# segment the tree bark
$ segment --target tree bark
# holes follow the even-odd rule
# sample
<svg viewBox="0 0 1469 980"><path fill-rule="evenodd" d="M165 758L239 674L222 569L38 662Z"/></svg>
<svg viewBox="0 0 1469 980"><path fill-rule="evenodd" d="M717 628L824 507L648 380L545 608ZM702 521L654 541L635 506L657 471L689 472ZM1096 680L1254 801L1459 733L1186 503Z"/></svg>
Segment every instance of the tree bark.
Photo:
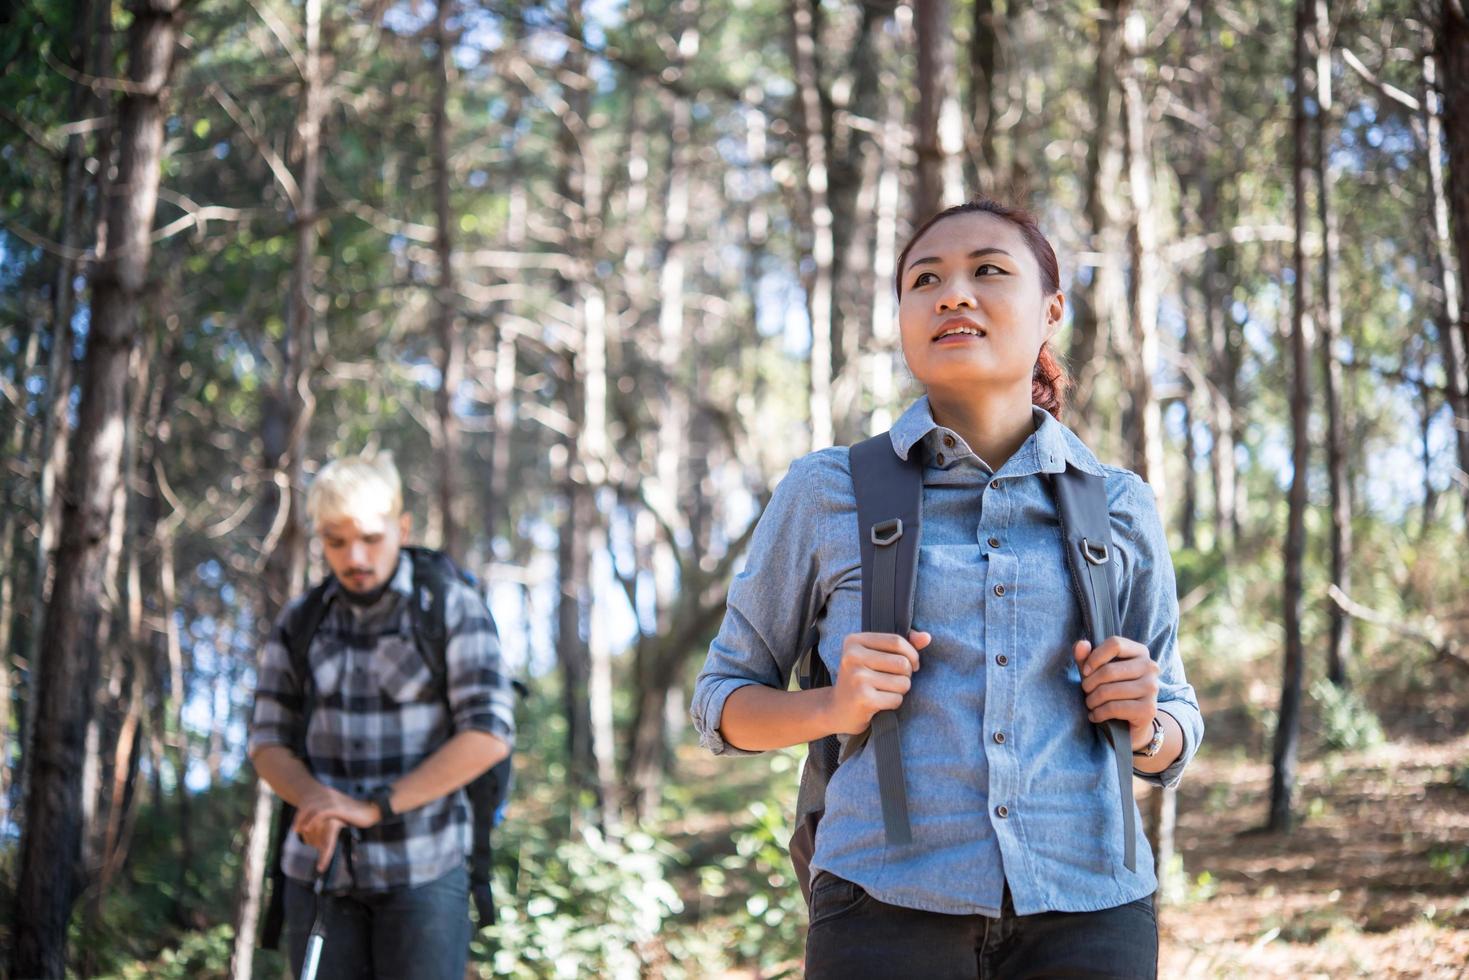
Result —
<svg viewBox="0 0 1469 980"><path fill-rule="evenodd" d="M1125 144L1131 211L1127 237L1131 268L1127 291L1135 357L1128 360L1130 398L1134 428L1132 435L1134 467L1160 498L1166 498L1166 475L1164 471L1161 410L1154 392L1153 380L1159 363L1158 317L1160 280L1151 147L1142 82L1146 69L1142 59L1147 27L1140 11L1132 11L1127 17L1124 32L1128 61L1122 77L1126 140Z"/></svg>
<svg viewBox="0 0 1469 980"><path fill-rule="evenodd" d="M1458 320L1444 332L1443 343L1446 373L1452 371L1450 386L1454 401L1454 424L1459 463L1456 477L1467 521L1469 517L1469 316L1464 315L1463 298L1469 294L1469 19L1462 0L1442 0L1436 38L1439 105L1442 111L1442 125L1448 152L1447 207L1453 248L1458 264L1457 296L1460 307ZM1429 145L1430 157L1438 154L1437 144Z"/></svg>
<svg viewBox="0 0 1469 980"><path fill-rule="evenodd" d="M321 0L305 0L301 99L296 134L300 159L299 173L295 179L300 197L293 202L295 246L280 389L266 392L262 414L264 455L267 467L274 470L275 517L263 549L268 553L260 618L262 637L286 602L305 588L307 568L307 532L305 518L304 462L315 401L311 391L313 318L315 305L314 267L318 240L317 196L321 170L320 136L327 100L321 46ZM235 934L230 966L232 980L250 980L267 859L270 816L275 800L267 783L256 778L253 814L240 848L245 855L235 911Z"/></svg>
<svg viewBox="0 0 1469 980"><path fill-rule="evenodd" d="M805 189L809 211L815 269L808 306L811 328L810 367L810 394L811 450L817 450L831 445L834 437L834 420L832 400L833 280L834 242L831 210L828 199L828 168L815 55L813 0L793 0L791 5L793 46L798 105L797 130L801 135L806 171Z"/></svg>
<svg viewBox="0 0 1469 980"><path fill-rule="evenodd" d="M1268 830L1290 832L1294 821L1292 808L1298 748L1304 660L1304 645L1302 633L1303 567L1306 540L1305 513L1308 503L1309 423L1309 320L1306 259L1304 241L1307 229L1306 174L1309 163L1307 144L1306 88L1308 65L1307 40L1315 30L1315 0L1298 0L1296 14L1292 177L1295 229L1292 264L1294 275L1289 339L1292 369L1290 389L1293 473L1289 494L1288 524L1283 557L1284 568L1282 621L1285 637L1281 698L1273 750L1273 765Z"/></svg>
<svg viewBox="0 0 1469 980"><path fill-rule="evenodd" d="M1327 468L1330 503L1330 578L1344 593L1351 594L1349 555L1352 551L1351 488L1347 472L1346 433L1349 427L1340 397L1343 370L1337 352L1342 330L1342 315L1335 271L1339 260L1339 238L1336 214L1332 206L1332 189L1336 181L1336 169L1328 165L1329 135L1333 109L1330 17L1326 0L1317 0L1314 15L1315 87L1317 114L1314 135L1314 170L1317 189L1317 217L1325 241L1321 256L1318 304L1320 311L1323 408L1327 424ZM1330 621L1327 654L1327 678L1340 689L1348 686L1350 673L1351 619L1334 605L1329 611Z"/></svg>
<svg viewBox="0 0 1469 980"><path fill-rule="evenodd" d="M917 109L915 143L917 162L913 209L915 223L924 221L942 208L963 202L962 161L962 125L956 90L950 9L947 0L913 0L917 55Z"/></svg>
<svg viewBox="0 0 1469 980"><path fill-rule="evenodd" d="M1121 326L1116 320L1125 290L1122 274L1123 244L1119 235L1121 224L1116 214L1123 160L1120 139L1121 118L1118 77L1122 51L1121 24L1127 10L1127 0L1104 0L1098 19L1097 63L1092 94L1093 128L1087 143L1086 210L1090 227L1092 249L1100 255L1089 286L1076 292L1069 360L1074 369L1073 418L1081 422L1088 418L1096 380L1102 373L1103 331L1114 334Z"/></svg>
<svg viewBox="0 0 1469 980"><path fill-rule="evenodd" d="M81 828L78 819L82 743L89 716L95 659L85 657L80 626L96 603L106 535L120 469L129 355L138 335L137 312L146 279L163 150L165 102L179 28L176 0L147 0L136 5L129 33L129 91L122 97L118 115L120 157L116 190L110 201L107 246L97 263L77 429L70 450L54 587L46 613L41 646L47 654L39 664L33 774L26 810L17 893L12 975L58 977L64 973L66 926L74 899Z"/></svg>
<svg viewBox="0 0 1469 980"><path fill-rule="evenodd" d="M436 226L435 250L438 262L435 326L440 382L435 401L436 421L434 445L438 480L436 509L440 547L458 562L464 560L463 522L459 512L456 476L461 460L461 428L452 402L462 380L465 355L463 334L457 323L457 290L453 260L453 226L455 219L450 207L450 182L448 98L451 84L452 41L448 26L454 10L453 0L438 0L435 25L436 71L432 110L432 149Z"/></svg>

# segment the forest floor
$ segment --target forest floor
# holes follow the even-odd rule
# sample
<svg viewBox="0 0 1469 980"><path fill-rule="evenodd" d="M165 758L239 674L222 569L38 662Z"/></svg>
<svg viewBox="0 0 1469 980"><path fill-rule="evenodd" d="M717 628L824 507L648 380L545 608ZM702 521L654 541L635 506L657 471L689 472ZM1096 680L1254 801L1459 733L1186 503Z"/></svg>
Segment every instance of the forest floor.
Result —
<svg viewBox="0 0 1469 980"><path fill-rule="evenodd" d="M1272 770L1259 753L1200 753L1179 792L1176 842L1185 870L1180 899L1161 911L1161 978L1469 977L1469 734L1456 725L1432 732L1389 731L1390 741L1373 749L1308 757L1299 764L1296 795L1297 828L1288 836L1258 832L1267 815ZM727 785L732 769L754 776L756 760L716 760L693 750L682 758L685 776ZM720 851L720 827L703 821L683 839L701 852ZM791 961L767 975L798 973L799 964ZM726 976L756 978L762 974L744 970Z"/></svg>

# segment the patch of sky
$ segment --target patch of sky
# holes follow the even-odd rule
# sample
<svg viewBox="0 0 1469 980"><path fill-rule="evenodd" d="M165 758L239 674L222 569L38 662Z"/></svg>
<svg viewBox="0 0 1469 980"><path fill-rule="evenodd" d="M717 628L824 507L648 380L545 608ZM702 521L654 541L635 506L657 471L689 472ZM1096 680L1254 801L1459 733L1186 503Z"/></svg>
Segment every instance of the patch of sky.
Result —
<svg viewBox="0 0 1469 980"><path fill-rule="evenodd" d="M467 178L468 185L473 188L480 188L485 186L488 182L488 174L485 170L476 168L470 172Z"/></svg>
<svg viewBox="0 0 1469 980"><path fill-rule="evenodd" d="M764 79L763 86L765 92L774 102L792 96L795 92L795 86L794 81L771 73Z"/></svg>
<svg viewBox="0 0 1469 980"><path fill-rule="evenodd" d="M216 160L223 160L228 157L231 151L229 142L225 140L220 140L213 145L211 152Z"/></svg>
<svg viewBox="0 0 1469 980"><path fill-rule="evenodd" d="M810 348L810 323L805 304L805 294L799 283L785 272L771 270L761 275L756 290L756 328L763 337L784 336L783 348L787 353L803 357Z"/></svg>
<svg viewBox="0 0 1469 980"><path fill-rule="evenodd" d="M410 35L425 31L434 21L437 11L433 5L415 3L405 4L392 4L383 12L382 21L384 27L399 34Z"/></svg>

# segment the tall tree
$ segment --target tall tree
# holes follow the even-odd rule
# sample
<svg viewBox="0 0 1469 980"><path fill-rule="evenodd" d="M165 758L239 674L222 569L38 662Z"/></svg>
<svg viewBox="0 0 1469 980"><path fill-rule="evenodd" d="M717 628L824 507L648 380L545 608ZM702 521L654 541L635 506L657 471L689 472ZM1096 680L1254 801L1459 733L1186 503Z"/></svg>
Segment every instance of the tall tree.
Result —
<svg viewBox="0 0 1469 980"><path fill-rule="evenodd" d="M264 548L267 558L261 624L267 629L288 600L305 589L308 562L304 470L310 423L316 404L311 385L313 370L313 332L316 300L315 269L322 216L317 209L322 166L321 130L328 102L327 79L322 57L322 0L304 0L300 95L295 136L298 164L295 175L282 169L275 174L291 210L294 250L281 359L280 388L265 394L262 441L266 466L273 471L276 509ZM231 976L237 980L251 977L274 797L265 781L255 778L251 816L246 826L242 850L245 855L235 913L235 939L231 961Z"/></svg>
<svg viewBox="0 0 1469 980"><path fill-rule="evenodd" d="M1459 456L1457 480L1469 521L1469 316L1465 315L1462 298L1469 295L1469 15L1462 0L1441 0L1436 40L1444 134L1448 152L1448 205L1454 250L1458 262L1460 309L1458 322L1445 335L1446 366L1457 375L1450 389L1457 397L1454 426ZM1430 147L1429 153L1437 152L1436 147Z"/></svg>
<svg viewBox="0 0 1469 980"><path fill-rule="evenodd" d="M1322 364L1322 397L1327 426L1326 452L1330 511L1330 580L1348 595L1351 591L1349 556L1352 552L1351 485L1348 478L1346 436L1349 426L1342 397L1342 367L1338 350L1342 332L1342 317L1336 270L1340 263L1340 246L1337 217L1333 204L1333 189L1339 172L1329 163L1330 128L1333 124L1332 35L1327 0L1316 0L1313 36L1309 39L1315 56L1313 89L1316 105L1313 166L1317 196L1317 217L1323 238L1317 306L1321 310L1319 347ZM1334 602L1329 610L1330 623L1327 652L1328 679L1340 688L1348 685L1352 621Z"/></svg>
<svg viewBox="0 0 1469 980"><path fill-rule="evenodd" d="M962 124L958 100L949 5L947 0L914 0L914 19L917 53L916 178L913 209L916 221L922 221L945 206L960 203L965 197L962 179Z"/></svg>
<svg viewBox="0 0 1469 980"><path fill-rule="evenodd" d="M1282 623L1285 637L1281 697L1273 748L1273 766L1268 829L1287 833L1293 826L1292 808L1300 734L1300 718L1304 664L1304 640L1302 632L1303 572L1306 539L1305 513L1308 502L1310 389L1309 376L1310 319L1305 241L1307 230L1306 182L1309 165L1307 104L1308 44L1314 35L1316 0L1298 0L1296 7L1293 112L1292 122L1293 142L1292 173L1294 224L1292 263L1293 279L1289 343L1291 370L1290 395L1293 469L1289 495L1287 532L1283 552Z"/></svg>
<svg viewBox="0 0 1469 980"><path fill-rule="evenodd" d="M66 926L77 888L77 862L81 837L79 792L84 733L89 719L96 664L83 645L82 627L95 613L104 547L120 472L129 358L137 338L140 301L145 288L163 153L168 84L174 64L179 28L178 0L144 0L136 5L128 36L128 87L118 106L118 172L108 210L108 236L92 277L91 313L77 428L70 447L54 588L47 607L40 648L45 650L35 688L36 716L31 788L26 804L11 975L59 977L64 973Z"/></svg>
<svg viewBox="0 0 1469 980"><path fill-rule="evenodd" d="M806 172L804 186L812 236L812 255L815 267L808 305L811 328L810 365L810 397L811 450L821 449L832 444L834 432L832 397L833 305L835 243L832 226L833 215L828 198L828 173L827 148L823 135L819 79L816 58L816 22L812 0L792 0L790 7L798 124Z"/></svg>
<svg viewBox="0 0 1469 980"><path fill-rule="evenodd" d="M436 514L439 545L459 562L464 559L463 522L459 514L456 474L462 464L460 426L453 402L464 372L465 340L457 321L458 302L454 266L453 227L457 219L450 206L451 184L449 98L452 81L452 39L449 26L455 8L452 0L438 0L435 22L435 74L431 109L435 226L435 250L438 268L434 322L440 381L435 400L435 422L433 429L437 478Z"/></svg>

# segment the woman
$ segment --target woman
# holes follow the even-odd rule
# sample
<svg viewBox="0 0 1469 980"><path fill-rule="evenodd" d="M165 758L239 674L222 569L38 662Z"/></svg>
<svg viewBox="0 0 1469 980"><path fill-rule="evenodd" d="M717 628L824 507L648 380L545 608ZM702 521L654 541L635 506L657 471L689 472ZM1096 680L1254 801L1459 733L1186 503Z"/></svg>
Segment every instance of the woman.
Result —
<svg viewBox="0 0 1469 980"><path fill-rule="evenodd" d="M1176 649L1177 605L1172 566L1151 490L1136 474L1102 464L1061 421L1067 379L1047 345L1062 322L1065 302L1054 252L1028 213L987 200L947 209L921 226L898 259L897 282L902 349L912 376L927 390L889 432L896 454L923 454L922 527L912 631L906 636L860 632L861 568L848 448L828 448L795 461L760 520L745 568L732 584L725 618L695 689L692 714L704 742L715 754L756 752L866 730L875 712L897 708L912 834L910 845L888 844L871 750L857 750L833 774L815 847L806 965L809 977L1154 977L1157 969L1156 881L1146 841L1138 837L1136 870L1126 869L1116 770L1095 724L1117 718L1131 730L1135 773L1156 784L1175 785L1202 738L1203 723ZM1105 477L1121 634L1091 648L1065 558L1048 476L1070 466ZM784 689L812 625L834 685L805 692Z"/></svg>

